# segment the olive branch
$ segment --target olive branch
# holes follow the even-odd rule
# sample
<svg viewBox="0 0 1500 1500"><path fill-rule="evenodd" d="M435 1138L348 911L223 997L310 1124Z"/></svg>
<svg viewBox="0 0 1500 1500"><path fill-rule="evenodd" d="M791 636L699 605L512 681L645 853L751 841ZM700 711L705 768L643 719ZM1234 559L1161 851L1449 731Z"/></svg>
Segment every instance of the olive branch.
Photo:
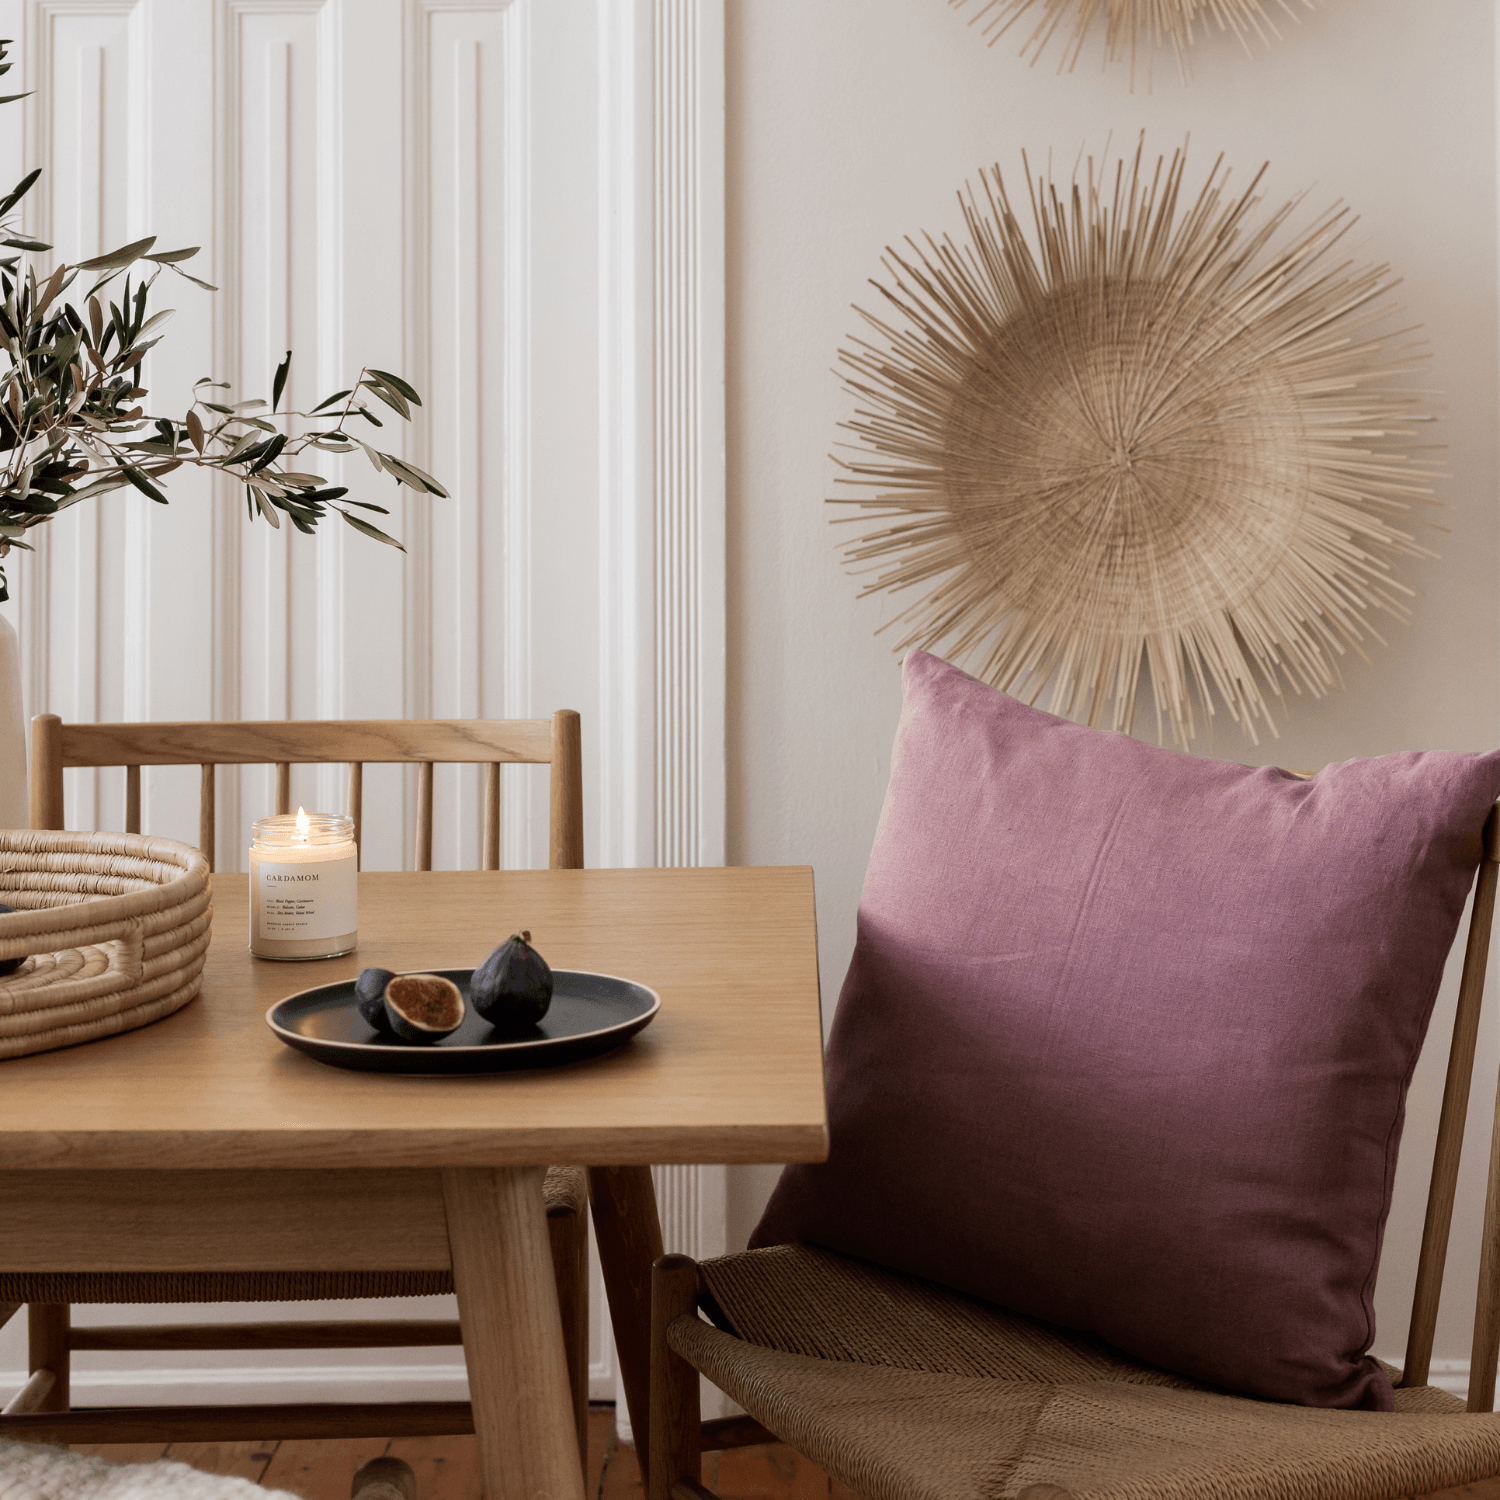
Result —
<svg viewBox="0 0 1500 1500"><path fill-rule="evenodd" d="M220 401L229 386L205 376L193 385L193 401L182 418L148 416L143 405L142 364L174 310L149 311L150 290L165 269L210 292L216 288L181 269L199 247L155 252L153 235L92 259L58 265L43 282L24 257L53 248L17 232L14 212L41 175L36 168L0 201L0 248L21 253L0 257L0 557L13 547L31 551L23 536L74 503L130 486L160 504L169 503L161 482L182 466L226 474L242 485L248 514L279 528L284 514L298 531L311 534L331 509L361 534L399 548L399 542L349 508L388 516L385 506L350 498L348 489L292 462L310 450L340 454L362 450L376 471L389 474L399 486L445 498L448 492L422 469L364 440L364 427L383 428L369 397L408 422L420 395L401 377L366 365L351 384L305 411L279 411L293 357L290 350L275 371L271 400ZM85 272L96 278L77 306L66 296ZM0 75L9 71L8 40L0 39ZM0 565L0 602L8 598L4 568ZM101 295L118 281L115 299ZM1 105L27 96L0 96Z"/></svg>

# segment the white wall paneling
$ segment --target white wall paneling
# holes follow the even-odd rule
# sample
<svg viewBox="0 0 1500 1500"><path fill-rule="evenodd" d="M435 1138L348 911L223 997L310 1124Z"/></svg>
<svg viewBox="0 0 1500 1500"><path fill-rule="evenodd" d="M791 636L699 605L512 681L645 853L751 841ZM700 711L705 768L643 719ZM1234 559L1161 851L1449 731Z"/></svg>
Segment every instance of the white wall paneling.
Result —
<svg viewBox="0 0 1500 1500"><path fill-rule="evenodd" d="M30 0L12 34L37 91L8 117L23 143L24 160L52 163L28 204L27 228L71 259L87 258L129 238L136 222L134 206L143 188L141 103L149 75L142 25L144 0ZM141 508L128 504L107 510L87 506L58 518L37 557L12 558L29 702L45 697L70 718L95 719L122 716L138 694L143 667L137 635L126 628L126 577L117 562L140 546ZM107 785L98 773L78 773L73 787L82 818L103 823L123 815L123 787Z"/></svg>
<svg viewBox="0 0 1500 1500"><path fill-rule="evenodd" d="M722 6L695 0L653 0L654 445L657 584L656 593L657 861L663 865L722 864L724 857L724 701L723 124Z"/></svg>
<svg viewBox="0 0 1500 1500"><path fill-rule="evenodd" d="M453 490L454 505L433 507L412 537L414 569L425 607L412 612L411 654L427 666L412 682L405 711L414 716L520 715L531 711L530 548L530 236L529 5L408 0L406 20L410 124L407 133L408 308L412 374L433 409L420 462ZM440 773L436 857L457 864L477 864L481 783L474 768L446 768ZM530 800L515 795L527 772L504 774L502 833L507 864L531 864L539 849Z"/></svg>
<svg viewBox="0 0 1500 1500"><path fill-rule="evenodd" d="M725 860L724 199L723 0L652 0L652 293L655 718L655 864L716 866ZM656 1172L665 1248L703 1258L725 1252L725 1168L668 1166ZM703 1381L705 1415L725 1415L729 1408L722 1394Z"/></svg>
<svg viewBox="0 0 1500 1500"><path fill-rule="evenodd" d="M296 351L285 397L289 405L312 406L339 377L339 161L342 0L220 0L217 54L219 80L214 136L218 143L221 322L216 370L233 383L236 400L269 394L276 365L288 348ZM216 674L229 718L322 717L329 707L330 654L340 644L327 610L341 584L341 547L324 536L311 545L288 526L244 525L241 496L225 485L220 505L233 515L219 535L223 595L214 614L223 619ZM274 804L273 770L253 768L227 776L217 844L235 859L244 845L246 824ZM298 775L294 796L327 807L332 789L307 772Z"/></svg>
<svg viewBox="0 0 1500 1500"><path fill-rule="evenodd" d="M608 863L672 865L719 864L724 861L724 137L723 9L721 0L601 0L601 219L602 377L600 475L602 721L600 838ZM655 1171L666 1248L704 1258L725 1249L725 1175L722 1167L668 1166ZM710 1415L721 1409L710 1392Z"/></svg>
<svg viewBox="0 0 1500 1500"><path fill-rule="evenodd" d="M45 169L25 226L75 260L155 231L164 246L203 245L192 269L221 288L214 296L164 275L153 303L180 309L147 365L148 407L179 415L198 376L232 381L235 399L269 395L275 364L294 348L288 401L307 407L370 363L406 375L426 403L409 432L392 416L378 437L439 477L452 499L411 497L356 456L319 461L319 472L390 508L405 557L333 524L315 539L247 522L240 494L176 474L167 510L129 493L87 503L46 529L39 553L10 559L28 708L83 719L541 715L571 705L584 715L588 863L632 865L723 862L723 0L0 0L28 99L0 140L0 163L13 182L33 163ZM657 1173L668 1244L702 1256L723 1248L723 1170L672 1166ZM396 767L367 772L367 868L409 863L416 788ZM438 775L435 865L471 867L478 858L479 773L459 767ZM546 862L546 774L516 766L503 775L504 862ZM218 845L223 868L241 866L250 822L273 802L269 770L220 777ZM197 772L172 768L145 773L142 815L148 831L195 839ZM69 772L69 826L121 825L123 777ZM239 1372L266 1399L336 1375L280 1374L279 1355L204 1375L232 1392ZM150 1401L152 1361L86 1360L85 1381ZM293 797L310 805L342 806L342 768L297 770ZM597 1394L614 1394L613 1350L597 1303L592 1372ZM357 1385L386 1377L358 1350L340 1366ZM446 1395L455 1369L422 1366L410 1379ZM474 934L474 961L511 928L500 911L494 933Z"/></svg>

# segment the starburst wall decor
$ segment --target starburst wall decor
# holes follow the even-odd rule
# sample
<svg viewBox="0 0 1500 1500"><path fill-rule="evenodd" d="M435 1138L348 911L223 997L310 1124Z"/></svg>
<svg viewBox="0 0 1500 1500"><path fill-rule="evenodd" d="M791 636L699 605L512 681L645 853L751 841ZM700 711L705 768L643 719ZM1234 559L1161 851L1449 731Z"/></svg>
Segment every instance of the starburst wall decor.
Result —
<svg viewBox="0 0 1500 1500"><path fill-rule="evenodd" d="M1059 32L1065 39L1058 71L1075 66L1088 32L1102 13L1106 21L1105 46L1107 59L1114 63L1128 56L1134 64L1137 50L1143 43L1158 49L1169 40L1183 68L1197 28L1231 31L1248 50L1251 36L1266 45L1279 36L1271 13L1278 10L1295 20L1297 14L1289 0L972 0L977 6L970 19L994 44L1023 18L1035 22L1020 51L1035 62ZM971 0L948 0L954 8L964 9ZM1312 0L1299 0L1302 8L1312 10Z"/></svg>
<svg viewBox="0 0 1500 1500"><path fill-rule="evenodd" d="M1355 267L1340 248L1354 218L1337 205L1297 234L1288 227L1297 203L1259 215L1265 168L1235 197L1221 158L1195 200L1184 198L1185 153L1146 164L1141 153L1061 189L1025 170L1035 242L1014 213L997 166L960 197L967 233L886 251L883 317L861 312L873 333L839 352L845 384L857 401L841 482L859 489L834 500L876 521L845 546L851 567L875 575L863 592L924 590L893 622L904 628L896 649L929 648L1032 703L1050 686L1051 710L1129 732L1143 670L1154 695L1158 728L1185 746L1217 702L1253 737L1284 686L1319 697L1337 682L1336 658L1378 636L1371 613L1405 619L1412 589L1392 573L1399 558L1435 555L1416 544L1404 514L1434 501L1432 483L1442 466L1417 440L1434 409L1400 380L1426 357L1407 335L1373 330L1391 314L1389 267Z"/></svg>

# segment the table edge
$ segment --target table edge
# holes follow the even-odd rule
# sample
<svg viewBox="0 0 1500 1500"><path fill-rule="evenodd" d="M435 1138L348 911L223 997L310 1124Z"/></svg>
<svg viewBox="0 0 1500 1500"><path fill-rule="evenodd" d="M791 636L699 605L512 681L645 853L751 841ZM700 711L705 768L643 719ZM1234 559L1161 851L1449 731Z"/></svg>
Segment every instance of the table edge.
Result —
<svg viewBox="0 0 1500 1500"><path fill-rule="evenodd" d="M829 1150L827 1126L821 1121L745 1128L637 1127L539 1128L514 1132L478 1131L428 1131L145 1132L124 1137L112 1132L19 1132L5 1136L5 1170L109 1169L114 1170L295 1169L561 1165L770 1164L825 1161Z"/></svg>

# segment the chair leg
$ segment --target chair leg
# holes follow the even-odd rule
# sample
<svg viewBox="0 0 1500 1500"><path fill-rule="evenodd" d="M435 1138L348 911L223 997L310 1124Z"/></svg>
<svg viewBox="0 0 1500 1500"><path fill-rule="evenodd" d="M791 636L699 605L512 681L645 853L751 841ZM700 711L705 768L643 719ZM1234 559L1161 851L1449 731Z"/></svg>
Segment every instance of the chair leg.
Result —
<svg viewBox="0 0 1500 1500"><path fill-rule="evenodd" d="M651 1267L664 1251L651 1171L648 1166L590 1167L590 1201L596 1241L607 1294L619 1368L643 1480L649 1478L650 1447Z"/></svg>
<svg viewBox="0 0 1500 1500"><path fill-rule="evenodd" d="M50 1371L54 1377L54 1384L34 1409L39 1412L67 1412L70 1408L70 1306L66 1304L48 1304L30 1303L27 1310L29 1358L29 1370L33 1375L40 1370Z"/></svg>
<svg viewBox="0 0 1500 1500"><path fill-rule="evenodd" d="M672 1500L679 1484L690 1494L702 1493L699 1381L698 1371L669 1347L665 1333L675 1318L696 1315L698 1264L689 1256L673 1254L656 1259L652 1275L649 1460L647 1487L648 1500Z"/></svg>
<svg viewBox="0 0 1500 1500"><path fill-rule="evenodd" d="M580 1455L586 1468L588 1451L589 1353L588 1220L585 1213L569 1212L548 1213L549 1242L557 1287Z"/></svg>

